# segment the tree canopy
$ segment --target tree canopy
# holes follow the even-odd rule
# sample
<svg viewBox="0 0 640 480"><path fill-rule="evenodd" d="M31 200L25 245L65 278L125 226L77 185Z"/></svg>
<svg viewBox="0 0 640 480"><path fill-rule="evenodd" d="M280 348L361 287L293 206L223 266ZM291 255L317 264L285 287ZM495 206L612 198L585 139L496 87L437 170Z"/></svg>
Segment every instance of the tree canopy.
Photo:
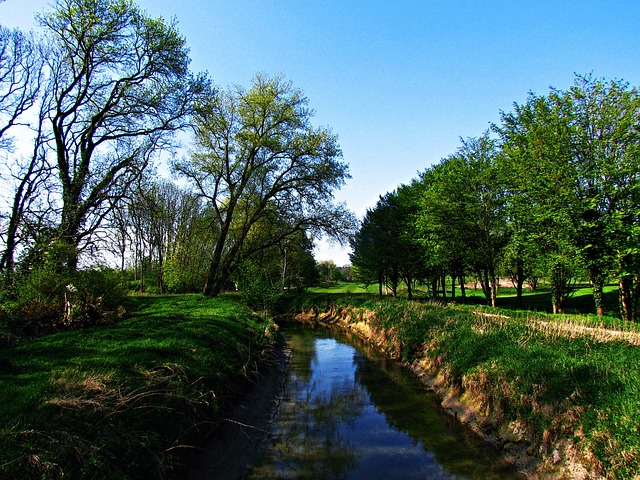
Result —
<svg viewBox="0 0 640 480"><path fill-rule="evenodd" d="M187 180L207 204L211 212L211 234L215 241L204 291L208 295L216 295L223 290L243 259L248 258L271 246L277 245L301 231L317 234L325 233L337 237L349 232L356 223L352 215L344 206L333 203L333 192L349 178L347 165L341 161L341 153L336 136L327 129L313 127L310 122L312 114L305 96L282 77L268 77L259 73L248 90L241 87L224 90L213 88L197 108L195 118L196 146L191 156L174 164L175 170Z"/></svg>
<svg viewBox="0 0 640 480"><path fill-rule="evenodd" d="M534 287L538 276L546 277L551 284L553 311L561 313L577 279L588 279L593 286L596 313L603 315L603 286L607 280L615 279L619 282L621 315L628 320L635 319L640 288L640 265L637 250L640 220L637 195L640 152L640 97L637 90L624 81L597 79L592 76L576 76L574 85L566 91L552 88L547 95L530 94L526 102L501 115L501 122L480 137L463 140L457 151L423 173L406 188L411 188L412 220L405 223L410 232L407 236L422 244L423 282L432 285L432 293L437 294L436 285L443 286L446 275L452 279L452 296L457 277L463 290L465 275L473 275L481 285L489 303L496 305L499 274L513 278L520 298L525 279ZM379 212L388 209L379 202L375 209L368 212L354 241L353 261L365 282L388 258L385 248L391 241L373 241L385 233L395 231L398 220L394 214L386 217Z"/></svg>

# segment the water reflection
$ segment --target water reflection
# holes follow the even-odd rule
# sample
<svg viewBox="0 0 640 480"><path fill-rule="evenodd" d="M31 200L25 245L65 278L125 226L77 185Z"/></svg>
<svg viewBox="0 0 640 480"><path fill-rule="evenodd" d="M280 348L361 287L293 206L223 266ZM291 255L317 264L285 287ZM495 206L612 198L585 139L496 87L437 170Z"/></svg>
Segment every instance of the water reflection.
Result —
<svg viewBox="0 0 640 480"><path fill-rule="evenodd" d="M499 462L495 451L477 439L441 410L437 397L425 391L421 384L395 364L380 357L355 340L338 335L334 339L327 330L287 325L284 330L292 354L281 404L272 428L271 442L258 462L248 475L250 479L275 478L351 479L366 478L435 478L442 479L475 478L522 478Z"/></svg>

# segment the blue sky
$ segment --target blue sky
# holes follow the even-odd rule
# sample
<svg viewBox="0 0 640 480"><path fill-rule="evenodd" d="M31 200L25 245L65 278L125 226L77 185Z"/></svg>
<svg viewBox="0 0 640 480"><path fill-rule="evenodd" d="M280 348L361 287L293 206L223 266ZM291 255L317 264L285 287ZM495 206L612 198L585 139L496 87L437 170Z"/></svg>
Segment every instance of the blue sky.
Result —
<svg viewBox="0 0 640 480"><path fill-rule="evenodd" d="M193 71L207 71L215 83L222 86L233 84L248 85L254 73L282 74L308 96L316 125L330 127L338 136L353 179L335 196L361 217L377 200L379 196L416 177L419 173L457 149L460 137L480 136L498 118L501 110L510 111L514 102L523 103L529 90L543 95L551 85L564 90L572 84L575 73L592 73L597 77L624 79L636 86L640 85L640 3L636 1L504 1L409 0L385 1L347 0L140 0L136 2L151 16L177 19L179 29L190 45ZM0 22L7 26L31 27L34 12L48 8L49 0L6 0L0 4ZM345 250L324 245L317 252L317 260L332 259L339 265L349 262Z"/></svg>

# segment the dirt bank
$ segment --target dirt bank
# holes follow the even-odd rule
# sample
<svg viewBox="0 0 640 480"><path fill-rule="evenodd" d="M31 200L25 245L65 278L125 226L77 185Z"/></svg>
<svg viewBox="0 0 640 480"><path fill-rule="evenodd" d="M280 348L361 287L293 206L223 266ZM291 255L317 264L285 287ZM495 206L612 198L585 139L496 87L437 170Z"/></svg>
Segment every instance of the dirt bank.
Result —
<svg viewBox="0 0 640 480"><path fill-rule="evenodd" d="M266 367L259 373L252 386L241 396L234 400L234 408L217 421L217 426L206 441L202 451L194 456L193 464L188 467L189 472L184 478L191 480L234 480L243 477L255 462L269 433L270 425L275 415L282 391L286 367L290 358L290 353L286 348L284 340L280 338Z"/></svg>
<svg viewBox="0 0 640 480"><path fill-rule="evenodd" d="M532 438L524 425L515 419L510 418L498 411L487 412L487 395L480 388L453 388L448 379L445 370L432 359L424 354L412 363L404 363L406 367L426 385L440 396L444 409L474 431L485 440L496 446L501 451L502 457L528 478L533 479L567 478L576 479L592 478L589 472L581 465L579 452L573 451L573 445L569 442L559 445L544 458L539 458L532 454ZM399 351L391 333L371 328L368 321L374 314L370 312L360 312L355 319L346 309L341 312L307 312L296 315L293 319L305 323L319 323L349 330L387 354L393 358L398 358L394 353Z"/></svg>

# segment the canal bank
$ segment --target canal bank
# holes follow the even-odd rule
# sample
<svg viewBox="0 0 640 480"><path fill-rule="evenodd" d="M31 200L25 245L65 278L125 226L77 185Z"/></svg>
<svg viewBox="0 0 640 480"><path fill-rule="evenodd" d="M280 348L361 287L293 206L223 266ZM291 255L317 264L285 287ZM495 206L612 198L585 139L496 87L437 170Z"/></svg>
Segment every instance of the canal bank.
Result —
<svg viewBox="0 0 640 480"><path fill-rule="evenodd" d="M530 402L532 409L547 410L546 416L554 416L553 408L557 408L555 423L542 430L529 419L509 411L504 402L507 385L502 390L491 384L480 368L475 375L456 377L455 366L448 364L444 354L433 352L434 343L425 338L414 351L411 359L403 358L402 353L406 346L398 332L403 326L402 318L386 327L377 313L367 309L337 308L331 305L324 312L316 308L291 315L296 321L309 324L319 324L352 332L390 357L399 361L428 387L440 397L442 407L456 419L473 430L479 436L500 450L502 459L508 462L529 478L573 478L577 479L602 478L597 464L589 452L584 453L571 437L576 424L571 408L566 405L543 405L530 398L521 398L521 403ZM483 317L479 323L489 329L489 325L500 318ZM446 311L442 310L439 315L447 315Z"/></svg>
<svg viewBox="0 0 640 480"><path fill-rule="evenodd" d="M268 361L262 363L261 368L256 372L250 388L246 388L242 395L237 395L233 401L234 407L222 412L216 422L216 428L211 430L207 436L202 439L202 444L195 455L191 456L188 462L190 466L184 480L203 480L207 479L230 480L244 478L262 450L269 434L270 427L278 408L284 386L285 371L290 360L290 351L287 347L282 335L278 333L278 338L271 348Z"/></svg>
<svg viewBox="0 0 640 480"><path fill-rule="evenodd" d="M497 450L482 440L443 411L435 394L429 391L408 371L350 332L293 322L279 324L292 354L287 371L280 403L263 452L245 478L252 480L266 478L328 478L361 479L383 478L484 479L522 479L521 475L499 457Z"/></svg>

